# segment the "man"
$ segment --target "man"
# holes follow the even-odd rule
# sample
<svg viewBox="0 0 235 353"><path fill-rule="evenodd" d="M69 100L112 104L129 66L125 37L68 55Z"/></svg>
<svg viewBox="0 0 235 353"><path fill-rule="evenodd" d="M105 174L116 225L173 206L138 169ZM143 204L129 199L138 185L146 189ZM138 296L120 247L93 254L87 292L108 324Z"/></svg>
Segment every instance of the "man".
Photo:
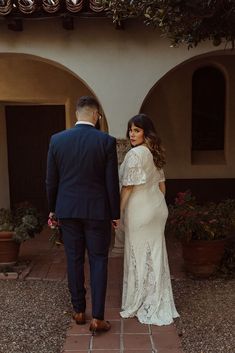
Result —
<svg viewBox="0 0 235 353"><path fill-rule="evenodd" d="M67 260L68 282L74 312L73 317L77 324L85 324L86 320L85 313L86 305L84 279L85 250L87 248L90 266L90 276L92 303L92 319L90 325L90 331L109 331L110 323L104 320L104 311L107 280L107 272L108 256L111 234L111 219L115 229L118 225L120 214L119 184L115 138L95 128L100 117L98 102L93 97L85 96L79 99L76 112L77 122L74 128L53 135L51 139L48 153L46 186L50 213L49 217L56 215L60 222Z"/></svg>

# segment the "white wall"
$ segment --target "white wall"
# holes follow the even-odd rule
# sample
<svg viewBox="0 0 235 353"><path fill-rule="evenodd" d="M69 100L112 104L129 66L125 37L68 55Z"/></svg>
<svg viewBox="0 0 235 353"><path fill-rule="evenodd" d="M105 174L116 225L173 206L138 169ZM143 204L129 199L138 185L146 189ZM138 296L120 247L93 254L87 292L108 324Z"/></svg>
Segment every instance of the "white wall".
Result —
<svg viewBox="0 0 235 353"><path fill-rule="evenodd" d="M126 30L115 30L111 20L105 19L81 19L77 20L74 31L67 31L63 29L59 18L48 21L24 21L24 32L12 32L7 29L5 23L0 23L1 38L0 43L0 53L23 53L37 56L63 66L82 79L100 100L108 121L110 133L117 137L125 137L126 122L129 118L139 112L142 102L153 85L166 73L180 63L196 55L215 50L210 44L203 43L196 48L189 50L185 47L171 48L168 40L160 38L159 33L145 26L141 23L130 21L126 24Z"/></svg>

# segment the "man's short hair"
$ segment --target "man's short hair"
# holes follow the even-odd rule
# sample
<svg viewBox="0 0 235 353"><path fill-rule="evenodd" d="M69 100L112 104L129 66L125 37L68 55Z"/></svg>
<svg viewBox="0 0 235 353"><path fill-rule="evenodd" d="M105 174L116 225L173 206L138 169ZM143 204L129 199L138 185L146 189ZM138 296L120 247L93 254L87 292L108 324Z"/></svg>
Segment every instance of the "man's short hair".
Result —
<svg viewBox="0 0 235 353"><path fill-rule="evenodd" d="M99 112L99 104L97 100L93 97L89 96L84 96L80 97L77 103L76 109L79 111L80 110L85 107L94 108L98 110Z"/></svg>

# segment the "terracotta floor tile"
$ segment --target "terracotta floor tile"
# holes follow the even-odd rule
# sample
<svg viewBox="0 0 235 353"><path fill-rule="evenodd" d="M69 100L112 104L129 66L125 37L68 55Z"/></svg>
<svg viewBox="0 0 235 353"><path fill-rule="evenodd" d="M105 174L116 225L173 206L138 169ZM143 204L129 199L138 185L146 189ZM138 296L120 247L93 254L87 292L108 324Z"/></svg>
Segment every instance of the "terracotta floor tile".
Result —
<svg viewBox="0 0 235 353"><path fill-rule="evenodd" d="M86 305L87 309L86 312L89 311L91 312L92 303L91 302L91 297L89 293L86 295Z"/></svg>
<svg viewBox="0 0 235 353"><path fill-rule="evenodd" d="M110 320L112 320L121 319L120 314L120 308L106 308L105 313L105 319Z"/></svg>
<svg viewBox="0 0 235 353"><path fill-rule="evenodd" d="M87 353L90 351L88 350L65 350L61 353Z"/></svg>
<svg viewBox="0 0 235 353"><path fill-rule="evenodd" d="M77 335L86 334L90 334L89 327L90 323L89 321L84 325L77 325L74 321L73 319L69 328L67 332L67 335Z"/></svg>
<svg viewBox="0 0 235 353"><path fill-rule="evenodd" d="M89 321L84 325L78 325L72 320L68 330L67 333L67 335L77 335L86 334L90 334L89 328L90 324L90 321ZM110 333L120 333L121 325L121 321L119 320L109 320L111 324L111 329Z"/></svg>
<svg viewBox="0 0 235 353"><path fill-rule="evenodd" d="M87 349L88 350L91 337L93 337L89 334L87 335L73 335L67 336L64 347L62 348L66 351L67 350L83 350Z"/></svg>
<svg viewBox="0 0 235 353"><path fill-rule="evenodd" d="M46 278L48 272L50 268L51 264L49 263L38 262L33 267L29 275L26 279L28 280L33 279L42 279Z"/></svg>
<svg viewBox="0 0 235 353"><path fill-rule="evenodd" d="M158 348L157 351L157 353L183 353L182 349L180 348L174 348L170 349L162 348Z"/></svg>
<svg viewBox="0 0 235 353"><path fill-rule="evenodd" d="M151 325L151 330L152 334L156 333L163 334L175 333L176 332L176 328L175 328L174 324L172 324L170 325L159 326L155 325Z"/></svg>
<svg viewBox="0 0 235 353"><path fill-rule="evenodd" d="M121 296L122 290L119 286L119 288L108 288L107 291L107 298L114 296L118 296L120 303L121 301Z"/></svg>
<svg viewBox="0 0 235 353"><path fill-rule="evenodd" d="M52 263L52 264L46 276L46 279L52 279L61 280L65 277L66 271L66 269L64 265L60 263Z"/></svg>
<svg viewBox="0 0 235 353"><path fill-rule="evenodd" d="M61 353L87 353L90 351L88 350L65 350Z"/></svg>
<svg viewBox="0 0 235 353"><path fill-rule="evenodd" d="M141 350L137 349L127 349L129 350L124 350L123 353L153 353L152 350L152 349L145 350L139 349Z"/></svg>
<svg viewBox="0 0 235 353"><path fill-rule="evenodd" d="M120 353L120 352L119 348L118 350L114 349L115 350L105 349L106 350L102 349L100 350L93 350L90 352L95 353Z"/></svg>
<svg viewBox="0 0 235 353"><path fill-rule="evenodd" d="M119 282L117 277L115 281L111 280L107 283L107 289L109 290L113 290L113 289L118 291L122 291L122 280L121 278Z"/></svg>
<svg viewBox="0 0 235 353"><path fill-rule="evenodd" d="M123 319L123 327L124 333L134 333L132 334L139 333L144 333L149 334L149 326L144 324L142 324L135 318L131 318L129 319Z"/></svg>
<svg viewBox="0 0 235 353"><path fill-rule="evenodd" d="M176 332L175 333L155 334L152 335L155 346L160 350L161 349L166 349L170 350L179 348L181 347L181 343L179 338Z"/></svg>
<svg viewBox="0 0 235 353"><path fill-rule="evenodd" d="M129 349L135 350L139 349L146 350L151 349L151 344L150 337L149 335L141 334L125 334L123 335L124 349Z"/></svg>
<svg viewBox="0 0 235 353"><path fill-rule="evenodd" d="M109 321L111 324L111 333L120 333L121 331L121 320L109 320Z"/></svg>
<svg viewBox="0 0 235 353"><path fill-rule="evenodd" d="M114 295L112 296L108 296L106 299L106 300L105 304L106 308L119 308L120 310L121 306L121 300L120 295Z"/></svg>
<svg viewBox="0 0 235 353"><path fill-rule="evenodd" d="M119 334L105 333L102 333L95 335L93 338L92 348L95 349L101 349L105 350L120 349L120 336Z"/></svg>
<svg viewBox="0 0 235 353"><path fill-rule="evenodd" d="M86 316L86 320L89 321L92 319L92 311L91 306L88 300L87 303Z"/></svg>

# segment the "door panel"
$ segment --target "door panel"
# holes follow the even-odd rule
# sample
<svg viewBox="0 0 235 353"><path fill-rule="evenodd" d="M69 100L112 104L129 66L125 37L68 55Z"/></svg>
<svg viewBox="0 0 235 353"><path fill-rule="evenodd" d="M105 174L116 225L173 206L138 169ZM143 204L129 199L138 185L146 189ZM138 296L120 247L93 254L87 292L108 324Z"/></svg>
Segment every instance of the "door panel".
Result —
<svg viewBox="0 0 235 353"><path fill-rule="evenodd" d="M65 107L62 105L22 105L18 106L6 106L6 119L7 133L8 155L9 182L10 186L10 201L12 206L19 202L28 201L44 213L47 213L47 206L45 186L46 166L47 154L50 136L54 133L65 129Z"/></svg>

